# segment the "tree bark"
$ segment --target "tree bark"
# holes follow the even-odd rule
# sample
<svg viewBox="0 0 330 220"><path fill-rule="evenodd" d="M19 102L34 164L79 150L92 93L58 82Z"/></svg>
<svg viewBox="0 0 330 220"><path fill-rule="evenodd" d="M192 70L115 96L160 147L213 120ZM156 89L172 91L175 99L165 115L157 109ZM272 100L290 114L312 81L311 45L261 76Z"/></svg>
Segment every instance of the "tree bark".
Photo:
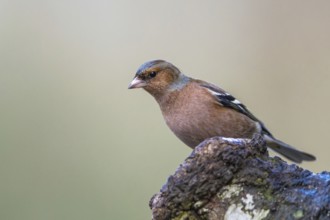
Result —
<svg viewBox="0 0 330 220"><path fill-rule="evenodd" d="M251 139L212 138L201 143L179 167L175 173L169 177L167 182L157 194L153 196L150 202L150 206L154 220L180 219L191 220L205 219L209 220L228 219L252 220L263 219L330 219L330 172L324 172L315 174L294 164L289 165L278 157L269 157L265 143L259 135Z"/></svg>

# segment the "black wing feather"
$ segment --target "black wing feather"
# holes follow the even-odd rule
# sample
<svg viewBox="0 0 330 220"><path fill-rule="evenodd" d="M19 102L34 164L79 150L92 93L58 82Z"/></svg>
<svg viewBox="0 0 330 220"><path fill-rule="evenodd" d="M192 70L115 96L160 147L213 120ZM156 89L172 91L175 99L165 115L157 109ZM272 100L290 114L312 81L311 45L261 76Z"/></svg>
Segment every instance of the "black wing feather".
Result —
<svg viewBox="0 0 330 220"><path fill-rule="evenodd" d="M237 111L245 115L251 119L259 123L261 126L263 132L272 137L271 133L266 128L262 122L258 119L248 110L246 106L239 101L233 96L217 87L213 85L206 84L202 84L200 85L214 92L214 96L216 97L218 102L223 106L228 107Z"/></svg>

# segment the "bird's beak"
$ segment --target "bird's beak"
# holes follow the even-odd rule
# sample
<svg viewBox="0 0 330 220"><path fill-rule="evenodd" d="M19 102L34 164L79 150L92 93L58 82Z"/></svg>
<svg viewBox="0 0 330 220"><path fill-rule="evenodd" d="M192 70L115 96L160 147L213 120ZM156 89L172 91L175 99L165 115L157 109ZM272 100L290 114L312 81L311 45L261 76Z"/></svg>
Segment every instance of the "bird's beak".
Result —
<svg viewBox="0 0 330 220"><path fill-rule="evenodd" d="M140 79L137 77L135 77L129 85L128 88L129 89L137 88L141 88L147 85L147 84L144 80Z"/></svg>

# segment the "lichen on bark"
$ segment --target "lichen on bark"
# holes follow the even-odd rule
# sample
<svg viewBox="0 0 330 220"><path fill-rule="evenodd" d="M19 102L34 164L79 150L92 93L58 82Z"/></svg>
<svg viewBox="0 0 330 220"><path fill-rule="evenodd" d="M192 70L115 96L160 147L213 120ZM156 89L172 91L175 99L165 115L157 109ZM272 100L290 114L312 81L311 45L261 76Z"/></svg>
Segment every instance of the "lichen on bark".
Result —
<svg viewBox="0 0 330 220"><path fill-rule="evenodd" d="M249 219L253 220L260 219L330 219L330 173L326 172L315 174L294 164L289 165L278 157L269 157L265 143L260 136L255 136L252 140L246 139L236 139L216 137L206 140L197 147L170 177L159 193L153 196L150 203L154 220L181 219L189 220L198 219Z"/></svg>

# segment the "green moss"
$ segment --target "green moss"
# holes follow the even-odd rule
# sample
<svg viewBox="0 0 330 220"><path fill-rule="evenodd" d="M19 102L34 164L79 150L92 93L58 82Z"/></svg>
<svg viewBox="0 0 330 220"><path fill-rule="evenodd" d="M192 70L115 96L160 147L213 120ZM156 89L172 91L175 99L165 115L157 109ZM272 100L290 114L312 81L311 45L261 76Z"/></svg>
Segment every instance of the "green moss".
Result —
<svg viewBox="0 0 330 220"><path fill-rule="evenodd" d="M269 189L263 192L263 194L264 198L268 200L273 200L274 199L272 190Z"/></svg>
<svg viewBox="0 0 330 220"><path fill-rule="evenodd" d="M293 216L295 219L299 219L303 217L304 215L303 210L297 210L293 215Z"/></svg>
<svg viewBox="0 0 330 220"><path fill-rule="evenodd" d="M178 216L172 219L173 220L197 220L197 218L189 212L181 212Z"/></svg>
<svg viewBox="0 0 330 220"><path fill-rule="evenodd" d="M264 185L265 184L265 180L262 178L257 178L255 184L258 185Z"/></svg>

